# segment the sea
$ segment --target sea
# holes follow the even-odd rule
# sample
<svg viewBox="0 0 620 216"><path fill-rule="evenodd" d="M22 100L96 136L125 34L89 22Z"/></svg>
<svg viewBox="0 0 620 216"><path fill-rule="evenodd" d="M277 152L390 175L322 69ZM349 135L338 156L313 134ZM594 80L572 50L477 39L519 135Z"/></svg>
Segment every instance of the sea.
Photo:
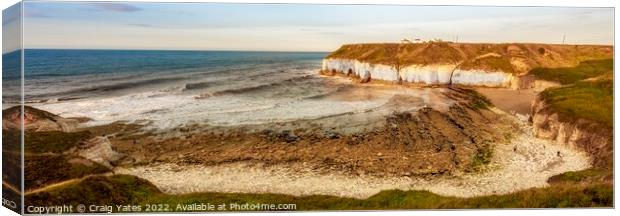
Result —
<svg viewBox="0 0 620 216"><path fill-rule="evenodd" d="M320 52L265 52L243 51L190 51L146 50L92 50L28 49L24 52L24 104L66 117L85 117L93 119L86 124L99 125L117 121L136 122L147 122L148 126L158 129L171 129L189 125L204 124L219 126L244 125L294 121L301 119L317 119L333 116L372 112L387 104L394 95L403 94L413 90L393 89L355 90L349 79L327 78L318 74L321 67L321 60L328 54ZM4 65L3 82L3 108L20 101L19 87L20 81L19 65L10 65L18 60L20 52L3 54ZM421 99L430 97L428 90L409 93Z"/></svg>

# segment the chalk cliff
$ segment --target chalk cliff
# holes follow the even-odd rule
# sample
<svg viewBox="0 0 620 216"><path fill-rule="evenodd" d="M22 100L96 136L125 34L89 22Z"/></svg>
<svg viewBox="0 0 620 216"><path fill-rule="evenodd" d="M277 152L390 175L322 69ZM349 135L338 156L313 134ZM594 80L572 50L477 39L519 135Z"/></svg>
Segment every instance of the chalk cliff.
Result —
<svg viewBox="0 0 620 216"><path fill-rule="evenodd" d="M331 75L340 74L360 78L361 82L367 82L371 80L378 80L402 83L426 85L445 85L450 84L476 86L520 88L520 78L533 68L540 67L560 67L573 66L584 60L611 58L614 49L610 46L527 44L466 44L443 42L431 42L418 44L360 44L344 45L339 49L327 56L322 62L322 74Z"/></svg>
<svg viewBox="0 0 620 216"><path fill-rule="evenodd" d="M592 158L592 164L596 167L610 167L613 162L613 129L602 125L599 123L585 119L568 120L552 110L549 104L540 97L532 103L532 121L534 133L537 137L553 140L561 144L567 145L585 152Z"/></svg>

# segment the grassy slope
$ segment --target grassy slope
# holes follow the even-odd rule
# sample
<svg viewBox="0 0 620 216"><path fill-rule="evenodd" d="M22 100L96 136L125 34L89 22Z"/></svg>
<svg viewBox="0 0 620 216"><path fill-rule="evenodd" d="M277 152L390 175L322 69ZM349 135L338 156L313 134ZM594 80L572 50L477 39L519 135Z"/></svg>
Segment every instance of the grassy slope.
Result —
<svg viewBox="0 0 620 216"><path fill-rule="evenodd" d="M551 184L552 186L544 188L535 188L505 195L498 195L467 198L445 197L425 191L407 191L395 190L383 191L367 199L340 198L340 197L317 195L301 197L277 194L216 193L199 193L180 195L168 195L162 193L150 183L137 177L121 175L106 177L102 176L89 178L81 182L68 185L48 191L26 196L26 205L51 205L60 203L71 204L169 204L173 211L177 204L210 203L217 203L286 204L291 203L296 204L298 210L365 210L388 209L448 209L471 208L543 208L566 207L609 207L613 205L613 185L608 183L578 184L574 181L569 180Z"/></svg>
<svg viewBox="0 0 620 216"><path fill-rule="evenodd" d="M547 181L552 184L557 183L566 183L570 184L579 183L599 183L604 182L611 183L613 180L613 171L614 170L610 169L591 168L586 170L576 171L572 171L553 176Z"/></svg>
<svg viewBox="0 0 620 216"><path fill-rule="evenodd" d="M91 174L105 173L110 171L108 168L78 156L62 154L68 150L92 137L91 133L87 131L70 132L54 131L46 131L40 132L30 131L26 131L24 135L24 142L25 149L24 162L25 166L24 173L24 186L26 190L34 189L58 182L75 178L79 178ZM15 158L11 160L4 160L3 164L18 164L20 160L11 156L19 156L19 151L21 147L18 145L3 145L3 156L6 158ZM19 144L21 135L18 131L8 130L3 130L3 143ZM25 106L26 112L34 115L42 119L53 119L59 117L48 112ZM12 112L19 112L19 106L3 110L3 118L8 118ZM20 166L12 166L9 170L15 170L7 173L15 175L20 173L16 170ZM12 179L19 179L19 176L6 176Z"/></svg>
<svg viewBox="0 0 620 216"><path fill-rule="evenodd" d="M539 79L558 82L565 85L561 87L547 89L540 94L541 98L550 105L552 111L558 113L562 121L574 122L579 119L584 119L596 122L609 129L613 128L613 59L585 61L575 67L553 68L538 68L529 72L534 75Z"/></svg>
<svg viewBox="0 0 620 216"><path fill-rule="evenodd" d="M61 153L70 149L80 142L92 137L92 135L87 131L72 132L52 131L45 131L43 132L25 132L25 139L26 142L25 147L25 152L34 153Z"/></svg>
<svg viewBox="0 0 620 216"><path fill-rule="evenodd" d="M460 69L502 70L506 72L528 72L523 70L530 70L513 66L511 60L518 59L529 68L546 67L554 68L577 65L580 61L611 58L613 54L613 48L609 46L575 45L525 44L483 44L461 43L434 42L432 43L410 44L384 43L380 44L356 44L344 45L326 57L329 58L355 59L366 62L392 65L398 68L414 64L426 65L433 64L455 64L462 62ZM478 58L485 55L488 55L484 58Z"/></svg>
<svg viewBox="0 0 620 216"><path fill-rule="evenodd" d="M581 80L599 76L613 73L613 59L604 59L600 60L591 60L582 62L578 65L574 67L548 68L535 68L528 73L534 75L538 79L550 81L557 82L561 84L571 84Z"/></svg>
<svg viewBox="0 0 620 216"><path fill-rule="evenodd" d="M609 128L613 127L613 80L610 78L601 78L601 79L590 81L580 81L573 84L557 88L551 88L546 90L541 93L541 97L549 104L553 111L558 113L561 119L564 121L574 122L578 119L585 119L600 123Z"/></svg>
<svg viewBox="0 0 620 216"><path fill-rule="evenodd" d="M85 159L77 156L57 155L29 155L25 157L25 165L24 182L26 191L39 188L50 184L81 177L91 174L97 174L109 172L110 170L106 167L93 162L87 163L71 163L72 159L88 161Z"/></svg>
<svg viewBox="0 0 620 216"><path fill-rule="evenodd" d="M79 204L109 204L109 205L138 203L147 197L162 193L157 188L147 181L136 177L125 175L115 175L113 176L98 176L90 177L78 183L74 183L55 188L49 191L41 192L34 194L26 195L25 200L25 205L49 206L63 204L76 206Z"/></svg>
<svg viewBox="0 0 620 216"><path fill-rule="evenodd" d="M441 196L427 191L409 191L393 190L383 191L365 200L327 196L312 196L298 197L286 195L266 194L239 194L205 193L192 194L176 196L172 195L158 195L147 200L151 203L168 203L174 206L179 203L184 204L189 204L197 202L212 203L293 203L297 205L298 210L364 210L415 209L451 209L474 208L543 208L566 207L599 207L612 205L613 194L611 185L601 185L575 186L554 186L546 188L536 188L518 192L513 194L503 195L484 196L471 198L461 198Z"/></svg>
<svg viewBox="0 0 620 216"><path fill-rule="evenodd" d="M549 88L540 93L540 98L550 105L551 111L557 113L561 121L570 122L575 122L581 119L588 120L597 124L590 125L588 129L593 132L612 131L613 127L613 59L585 61L574 67L552 68L538 68L529 72L537 77L535 78L551 81L558 82L565 85L554 88ZM581 185L587 185L591 186L603 183L613 185L613 162L600 167L580 171L568 172L550 178L548 182L555 183ZM609 153L610 158L605 160L613 160L613 153ZM606 147L612 149L610 145ZM608 157L603 154L602 157ZM613 188L608 189L613 191Z"/></svg>
<svg viewBox="0 0 620 216"><path fill-rule="evenodd" d="M103 166L78 156L60 154L93 136L88 131L74 132L48 131L50 132L25 132L25 176L24 180L26 190L38 188L50 184L75 178L79 178L91 174L106 173L110 170ZM87 162L70 162L73 160L82 161Z"/></svg>
<svg viewBox="0 0 620 216"><path fill-rule="evenodd" d="M578 81L573 84L566 85L561 87L549 88L539 94L540 99L544 101L549 106L542 112L547 113L557 113L559 121L573 124L582 130L595 135L604 140L578 140L577 145L583 150L590 154L594 166L598 168L607 169L611 170L613 165L613 129L614 125L613 104L614 100L613 91L613 73L608 73L599 77Z"/></svg>

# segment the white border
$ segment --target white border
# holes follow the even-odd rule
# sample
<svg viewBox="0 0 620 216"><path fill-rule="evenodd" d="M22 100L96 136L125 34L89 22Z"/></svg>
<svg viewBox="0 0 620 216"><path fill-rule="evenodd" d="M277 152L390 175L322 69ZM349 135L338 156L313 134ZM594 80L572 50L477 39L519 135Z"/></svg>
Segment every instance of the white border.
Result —
<svg viewBox="0 0 620 216"><path fill-rule="evenodd" d="M488 6L563 6L586 7L615 7L615 2L611 0L590 0L586 1L580 0L564 0L560 1L552 0L545 1L535 0L453 0L369 0L61 0L63 1L86 2L211 2L234 3L298 3L321 4L377 4L400 5L465 5ZM18 0L6 0L0 5L5 8L18 2ZM55 1L53 0L26 0L29 1Z"/></svg>
<svg viewBox="0 0 620 216"><path fill-rule="evenodd" d="M402 5L454 5L499 6L552 6L575 7L611 7L615 8L618 3L612 0L549 0L545 1L535 0L417 0L413 1L401 0L294 0L190 0L108 0L106 1L125 2L209 2L234 3L298 3L321 4L379 4ZM553 215L570 216L574 215L578 216L587 215L610 215L617 210L613 209L554 209L552 210L438 210L422 211L418 210L412 211L384 211L346 212L342 211L332 212L306 212L292 213L296 215L330 215L334 214L343 215L383 215L387 214L394 215L431 215L435 216L452 215L469 215L473 216L490 215L503 215L507 216L516 215ZM207 214L191 214L194 215L225 215L229 216L248 215L274 215L274 213L228 213L218 214L211 213ZM20 1L16 0L2 0L0 3L0 8L5 9ZM0 210L0 215L18 215L3 206ZM614 206L618 205L617 196L618 184L614 184ZM618 92L619 83L618 79L614 79L614 99ZM620 113L620 108L614 102L614 113ZM615 29L617 29L618 22L618 17L614 16L614 23ZM619 129L614 123L614 134L618 134ZM614 143L618 143L618 137L614 135ZM614 175L618 172L618 166L615 166ZM618 54L616 51L614 59L618 60ZM615 162L619 156L615 153ZM155 215L153 214L138 214L141 215ZM32 1L45 1L43 0L29 0ZM81 1L79 0L65 0L68 1ZM83 1L96 1L94 0L80 0ZM615 34L615 40L619 36ZM289 212L282 215L291 213Z"/></svg>

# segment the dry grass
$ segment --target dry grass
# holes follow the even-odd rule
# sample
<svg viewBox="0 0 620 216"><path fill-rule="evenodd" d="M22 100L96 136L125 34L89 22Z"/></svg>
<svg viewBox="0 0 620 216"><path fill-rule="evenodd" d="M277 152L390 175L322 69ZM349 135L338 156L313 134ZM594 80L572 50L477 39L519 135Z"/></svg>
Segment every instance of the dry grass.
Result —
<svg viewBox="0 0 620 216"><path fill-rule="evenodd" d="M465 43L433 42L431 43L409 44L383 43L379 44L356 44L344 45L326 57L329 58L355 59L366 62L392 65L399 68L415 64L419 65L440 64L461 64L462 69L501 70L508 72L523 73L532 68L541 67L548 67L553 68L557 67L574 66L585 60L612 58L613 54L613 46L576 45L530 44L481 44ZM527 66L525 68L515 66L510 62L518 60ZM484 58L478 58L490 54L495 55Z"/></svg>

